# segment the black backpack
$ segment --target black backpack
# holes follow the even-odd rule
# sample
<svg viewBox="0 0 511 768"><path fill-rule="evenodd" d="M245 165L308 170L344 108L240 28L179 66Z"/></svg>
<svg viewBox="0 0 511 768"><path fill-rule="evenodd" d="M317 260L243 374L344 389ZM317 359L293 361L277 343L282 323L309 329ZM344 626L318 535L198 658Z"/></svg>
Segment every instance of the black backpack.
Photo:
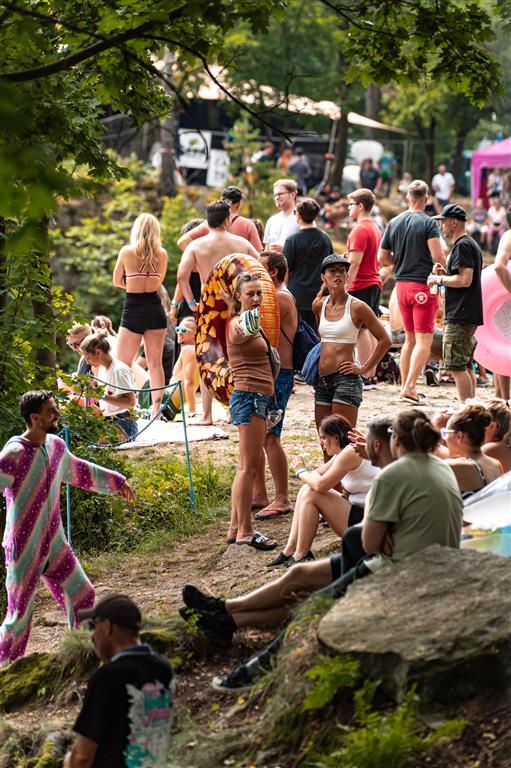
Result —
<svg viewBox="0 0 511 768"><path fill-rule="evenodd" d="M301 371L307 356L311 349L317 345L320 341L319 337L310 325L305 321L299 318L294 340L292 344L293 348L293 367L295 371ZM291 343L291 341L285 332L281 330L287 340Z"/></svg>

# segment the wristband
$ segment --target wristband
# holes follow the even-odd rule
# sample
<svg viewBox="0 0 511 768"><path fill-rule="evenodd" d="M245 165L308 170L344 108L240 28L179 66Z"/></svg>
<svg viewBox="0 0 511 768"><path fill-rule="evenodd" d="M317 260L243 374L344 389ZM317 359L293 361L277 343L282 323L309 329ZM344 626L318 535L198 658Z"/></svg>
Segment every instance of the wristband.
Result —
<svg viewBox="0 0 511 768"><path fill-rule="evenodd" d="M190 309L192 305L197 305L197 302L194 300L187 302L189 308L190 306Z"/></svg>
<svg viewBox="0 0 511 768"><path fill-rule="evenodd" d="M296 477L299 477L304 473L308 471L306 468L302 468L295 472Z"/></svg>
<svg viewBox="0 0 511 768"><path fill-rule="evenodd" d="M179 301L171 300L171 302L170 302L172 307L179 308L181 304L181 302Z"/></svg>

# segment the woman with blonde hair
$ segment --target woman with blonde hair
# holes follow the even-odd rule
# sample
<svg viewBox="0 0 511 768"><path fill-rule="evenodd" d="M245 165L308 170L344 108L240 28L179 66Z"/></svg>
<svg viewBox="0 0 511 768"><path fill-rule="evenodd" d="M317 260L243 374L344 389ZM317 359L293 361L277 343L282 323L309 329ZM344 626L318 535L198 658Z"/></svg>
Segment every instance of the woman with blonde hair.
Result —
<svg viewBox="0 0 511 768"><path fill-rule="evenodd" d="M153 215L146 213L138 216L133 225L129 245L123 247L120 252L113 272L113 285L126 290L118 338L117 353L119 360L131 366L139 348L143 337L151 388L163 387L165 383L162 356L167 324L165 313L158 291L165 277L167 266L167 254L161 244L159 222ZM152 391L153 415L158 413L163 390Z"/></svg>

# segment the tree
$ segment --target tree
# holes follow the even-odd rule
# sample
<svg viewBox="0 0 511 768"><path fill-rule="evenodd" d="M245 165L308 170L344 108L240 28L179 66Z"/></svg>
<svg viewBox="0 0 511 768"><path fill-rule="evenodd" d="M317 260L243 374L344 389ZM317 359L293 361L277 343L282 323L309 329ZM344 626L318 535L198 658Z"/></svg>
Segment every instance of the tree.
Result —
<svg viewBox="0 0 511 768"><path fill-rule="evenodd" d="M230 0L158 0L149 4L137 0L102 2L98 0L8 0L0 3L0 116L3 122L0 137L0 230L3 234L0 267L0 382L10 404L19 391L33 384L52 384L56 332L64 327L70 298L65 299L54 289L50 266L48 228L59 197L86 192L92 182L119 177L124 173L102 143L104 104L127 115L133 123L140 124L154 117L163 118L169 110L169 101L161 83L174 90L171 78L156 66L158 56L166 47L184 59L203 61L219 51L226 28L244 19L264 29L271 14L283 12L283 0L238 0L234 9ZM78 172L85 167L88 174Z"/></svg>

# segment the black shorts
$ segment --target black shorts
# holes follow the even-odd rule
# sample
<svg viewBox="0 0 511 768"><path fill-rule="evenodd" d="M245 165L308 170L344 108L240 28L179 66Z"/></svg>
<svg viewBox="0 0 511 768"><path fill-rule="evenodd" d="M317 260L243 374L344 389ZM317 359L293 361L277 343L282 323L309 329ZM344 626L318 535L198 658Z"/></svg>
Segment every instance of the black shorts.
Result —
<svg viewBox="0 0 511 768"><path fill-rule="evenodd" d="M167 322L165 312L162 305L161 300L157 292L148 292L144 293L126 293L121 317L120 326L126 328L134 333L141 334L148 330L167 329Z"/></svg>
<svg viewBox="0 0 511 768"><path fill-rule="evenodd" d="M350 295L366 303L373 311L376 317L380 317L380 309L379 309L381 293L381 288L377 285L373 285L356 291L349 291Z"/></svg>

